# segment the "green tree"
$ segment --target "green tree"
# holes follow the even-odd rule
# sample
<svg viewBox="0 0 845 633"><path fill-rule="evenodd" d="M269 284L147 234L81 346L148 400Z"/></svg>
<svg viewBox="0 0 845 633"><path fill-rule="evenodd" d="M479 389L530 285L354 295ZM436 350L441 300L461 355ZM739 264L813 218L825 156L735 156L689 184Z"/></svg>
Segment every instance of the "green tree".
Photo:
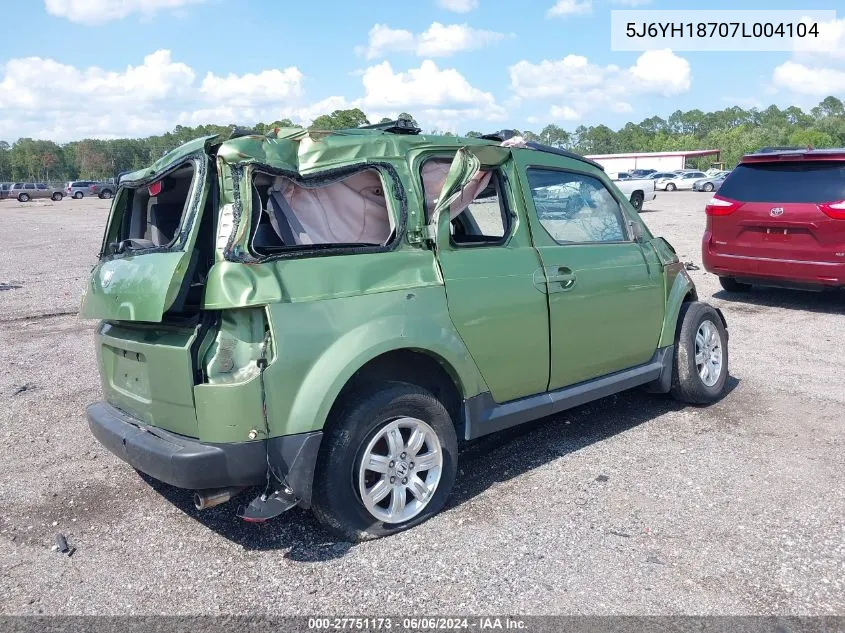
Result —
<svg viewBox="0 0 845 633"><path fill-rule="evenodd" d="M349 129L369 124L369 121L364 113L358 108L343 110L335 110L330 114L318 116L312 123L309 129L316 130L326 130Z"/></svg>
<svg viewBox="0 0 845 633"><path fill-rule="evenodd" d="M567 148L571 146L572 138L569 132L554 124L548 124L540 131L539 135L541 142L554 147L565 147Z"/></svg>

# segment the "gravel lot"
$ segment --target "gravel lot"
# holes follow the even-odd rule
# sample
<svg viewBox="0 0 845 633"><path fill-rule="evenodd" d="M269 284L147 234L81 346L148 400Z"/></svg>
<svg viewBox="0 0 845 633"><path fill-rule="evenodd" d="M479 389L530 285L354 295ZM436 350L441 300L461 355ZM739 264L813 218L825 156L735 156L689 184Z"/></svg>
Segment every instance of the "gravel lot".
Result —
<svg viewBox="0 0 845 633"><path fill-rule="evenodd" d="M682 408L668 399L632 391L481 442L462 451L457 489L446 512L408 533L358 546L335 542L308 513L296 509L265 525L245 525L234 516L234 503L197 514L187 493L159 484L151 485L100 446L87 431L83 406L99 397L91 323L77 319L78 300L100 244L106 201L0 202L0 346L0 500L0 614L227 613L304 614L518 613L523 614L842 614L845 610L845 429L843 423L845 360L845 293L819 294L757 289L745 297L728 297L704 270L691 271L702 297L723 309L731 329L731 393L710 408ZM683 260L698 264L706 193L661 193L642 213L653 230L671 240ZM63 532L77 549L71 558L51 551L55 532Z"/></svg>

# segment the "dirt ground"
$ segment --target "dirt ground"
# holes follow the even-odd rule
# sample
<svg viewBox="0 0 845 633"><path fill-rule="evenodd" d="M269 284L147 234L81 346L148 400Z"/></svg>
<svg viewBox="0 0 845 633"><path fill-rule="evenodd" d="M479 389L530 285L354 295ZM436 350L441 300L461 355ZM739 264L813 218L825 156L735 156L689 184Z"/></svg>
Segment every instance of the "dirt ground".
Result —
<svg viewBox="0 0 845 633"><path fill-rule="evenodd" d="M746 296L728 296L704 270L691 270L701 298L723 309L730 327L730 394L709 408L682 407L667 399L634 391L610 398L468 446L460 455L458 485L444 513L402 535L354 546L333 540L307 512L296 509L265 525L248 525L234 517L234 503L197 514L188 493L146 480L99 445L88 432L83 408L100 394L94 355L93 324L77 318L78 301L100 244L107 205L106 201L0 202L0 614L228 613L397 615L450 613L589 614L840 614L845 612L845 388L845 293L816 294L758 288ZM653 230L671 241L683 260L699 265L706 193L661 193L642 213ZM64 533L76 550L71 558L51 551L56 531Z"/></svg>

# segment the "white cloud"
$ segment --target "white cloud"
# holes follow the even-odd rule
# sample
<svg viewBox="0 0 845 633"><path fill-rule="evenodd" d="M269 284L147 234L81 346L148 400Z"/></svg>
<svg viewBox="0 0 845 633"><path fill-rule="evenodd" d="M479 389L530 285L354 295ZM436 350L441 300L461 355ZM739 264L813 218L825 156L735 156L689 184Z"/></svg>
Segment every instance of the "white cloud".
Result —
<svg viewBox="0 0 845 633"><path fill-rule="evenodd" d="M831 58L837 60L845 60L845 19L818 23L818 37L793 38L793 49L799 58ZM802 20L809 27L815 22L809 19Z"/></svg>
<svg viewBox="0 0 845 633"><path fill-rule="evenodd" d="M803 64L792 61L788 61L774 69L773 81L776 86L796 93L820 97L824 97L832 94L845 92L845 71L833 68L819 67L809 67Z"/></svg>
<svg viewBox="0 0 845 633"><path fill-rule="evenodd" d="M439 6L447 10L459 13L466 13L478 7L479 3L479 0L438 0Z"/></svg>
<svg viewBox="0 0 845 633"><path fill-rule="evenodd" d="M566 17L572 15L583 15L592 13L592 0L557 0L555 4L547 10L547 17Z"/></svg>
<svg viewBox="0 0 845 633"><path fill-rule="evenodd" d="M421 57L444 57L463 51L479 49L494 43L506 37L506 34L485 30L475 29L465 24L457 24L445 25L435 21L423 33L415 34L405 29L394 29L384 24L376 24L369 30L367 47L356 47L356 52L369 60L383 57L392 52L400 52L413 53Z"/></svg>
<svg viewBox="0 0 845 633"><path fill-rule="evenodd" d="M669 96L689 91L691 80L690 64L686 59L676 55L669 49L647 51L641 54L634 65L629 70L636 80L638 85L632 86L632 90L654 93Z"/></svg>
<svg viewBox="0 0 845 633"><path fill-rule="evenodd" d="M256 103L264 103L283 102L302 96L302 84L303 74L295 67L290 67L283 70L275 69L263 71L257 74L249 73L242 75L229 74L225 77L219 77L210 72L205 77L199 91L208 99L228 101L234 105L248 105Z"/></svg>
<svg viewBox="0 0 845 633"><path fill-rule="evenodd" d="M443 120L478 118L494 120L504 117L504 109L497 104L492 94L473 87L456 69L441 69L431 60L424 60L419 67L396 73L387 61L365 69L362 78L365 94L357 103L368 112L374 111L394 113L405 110L417 112L432 118L436 116Z"/></svg>
<svg viewBox="0 0 845 633"><path fill-rule="evenodd" d="M774 90L784 90L794 94L817 98L845 92L845 25L845 19L819 23L818 37L797 38L793 39L793 55L791 59L779 65L773 70L770 88ZM813 21L806 19L803 21L809 25Z"/></svg>
<svg viewBox="0 0 845 633"><path fill-rule="evenodd" d="M669 49L643 52L632 67L625 69L615 65L601 66L591 63L585 56L569 55L560 60L544 60L536 64L523 60L510 67L511 90L524 99L553 99L559 102L552 105L550 115L570 121L580 119L585 113L598 109L609 110L615 112L631 112L633 108L629 100L636 96L650 94L668 97L688 91L691 84L690 64Z"/></svg>
<svg viewBox="0 0 845 633"><path fill-rule="evenodd" d="M162 10L173 10L185 6L204 2L208 0L45 0L45 7L47 12L58 17L62 17L78 24L95 25L125 18L132 14L139 14L143 17L149 17Z"/></svg>
<svg viewBox="0 0 845 633"><path fill-rule="evenodd" d="M440 68L431 60L423 60L419 67L396 72L387 61L368 67L360 73L361 87L358 97L330 96L314 102L308 101L303 88L305 78L298 68L270 69L238 75L219 75L209 72L203 77L186 64L174 60L169 50L160 50L145 56L143 63L118 70L108 70L98 67L79 68L53 60L34 57L9 60L0 70L0 139L12 140L26 136L63 141L86 138L140 137L162 133L178 124L191 126L208 123L249 125L284 118L307 125L319 115L338 109L361 107L373 120L410 110L425 126L451 130L464 120L502 120L506 111L491 94L475 87L454 68Z"/></svg>
<svg viewBox="0 0 845 633"><path fill-rule="evenodd" d="M292 110L300 104L303 76L297 68L271 69L254 74L219 76L209 72L200 83L194 70L186 64L172 60L171 51L160 50L146 56L140 65L131 65L120 71L108 70L98 67L79 68L50 59L35 57L12 59L0 68L0 138L14 139L20 136L46 137L58 140L86 137L142 136L162 132L177 123L217 123L269 121L284 115L283 110Z"/></svg>
<svg viewBox="0 0 845 633"><path fill-rule="evenodd" d="M384 56L387 52L412 52L417 48L416 37L411 31L400 29L393 29L387 25L375 24L370 30L368 36L368 45L364 47L356 47L356 53L364 55L368 60Z"/></svg>
<svg viewBox="0 0 845 633"><path fill-rule="evenodd" d="M568 121L577 121L580 117L579 113L575 110L567 106L555 106L550 107L549 115L556 119Z"/></svg>

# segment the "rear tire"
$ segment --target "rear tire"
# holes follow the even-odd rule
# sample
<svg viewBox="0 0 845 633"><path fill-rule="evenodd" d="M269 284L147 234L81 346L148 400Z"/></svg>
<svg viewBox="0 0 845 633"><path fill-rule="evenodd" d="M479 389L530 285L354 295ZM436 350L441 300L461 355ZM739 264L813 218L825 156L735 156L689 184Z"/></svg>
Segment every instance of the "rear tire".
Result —
<svg viewBox="0 0 845 633"><path fill-rule="evenodd" d="M752 288L753 285L737 281L734 277L719 277L719 281L723 289L728 292L740 293L749 292Z"/></svg>
<svg viewBox="0 0 845 633"><path fill-rule="evenodd" d="M672 183L668 183L665 188L666 191L674 191L677 189L676 185Z"/></svg>
<svg viewBox="0 0 845 633"><path fill-rule="evenodd" d="M630 201L635 210L639 213L642 209L644 202L644 194L640 192L634 192L631 197Z"/></svg>
<svg viewBox="0 0 845 633"><path fill-rule="evenodd" d="M29 195L25 193L22 193L18 195L18 201L21 202L27 202L31 199Z"/></svg>
<svg viewBox="0 0 845 633"><path fill-rule="evenodd" d="M352 393L336 404L328 421L316 467L312 508L318 519L342 539L353 542L388 536L416 526L439 512L445 504L454 484L457 462L457 438L452 420L444 405L431 394L415 385L399 382L378 382ZM411 487L418 481L428 487L417 495ZM424 438L418 446L412 440L417 429ZM387 493L376 500L378 486ZM363 491L373 491L366 505ZM368 464L380 463L376 471L364 466ZM418 466L429 463L434 464L427 470ZM389 516L396 516L399 520L391 523Z"/></svg>
<svg viewBox="0 0 845 633"><path fill-rule="evenodd" d="M728 336L720 315L713 307L705 303L689 302L682 306L676 333L671 393L675 399L688 404L707 404L717 401L723 396L728 374Z"/></svg>
<svg viewBox="0 0 845 633"><path fill-rule="evenodd" d="M83 198L84 196L85 195L81 192L78 191L73 194L73 198L78 200Z"/></svg>
<svg viewBox="0 0 845 633"><path fill-rule="evenodd" d="M111 199L113 194L110 190L105 190L98 195L102 199Z"/></svg>

